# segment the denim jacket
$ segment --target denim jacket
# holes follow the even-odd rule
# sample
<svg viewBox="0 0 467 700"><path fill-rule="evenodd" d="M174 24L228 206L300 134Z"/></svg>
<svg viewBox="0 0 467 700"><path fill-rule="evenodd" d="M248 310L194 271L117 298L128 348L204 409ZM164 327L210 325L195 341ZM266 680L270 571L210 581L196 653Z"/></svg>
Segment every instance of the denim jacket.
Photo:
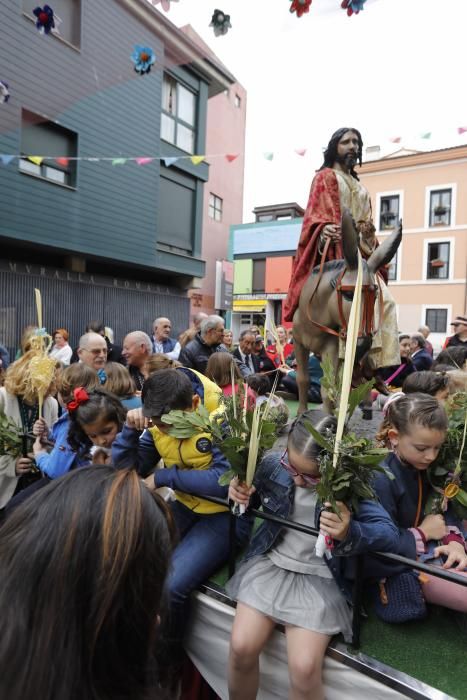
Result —
<svg viewBox="0 0 467 700"><path fill-rule="evenodd" d="M388 551L395 551L398 543L398 531L388 514L378 502L365 500L360 503L359 512L352 517L347 537L341 542L335 542L331 556L324 558L340 589L347 599L351 601L351 580L354 561L345 560L341 557L359 554L369 550ZM256 489L250 502L252 507L261 507L264 511L282 518L288 518L291 512L294 500L295 486L292 478L280 464L280 453L270 453L263 460L257 470L254 481ZM264 520L252 538L245 559L264 554L270 550L283 528L281 524ZM319 529L319 523L322 506L316 508L315 527Z"/></svg>

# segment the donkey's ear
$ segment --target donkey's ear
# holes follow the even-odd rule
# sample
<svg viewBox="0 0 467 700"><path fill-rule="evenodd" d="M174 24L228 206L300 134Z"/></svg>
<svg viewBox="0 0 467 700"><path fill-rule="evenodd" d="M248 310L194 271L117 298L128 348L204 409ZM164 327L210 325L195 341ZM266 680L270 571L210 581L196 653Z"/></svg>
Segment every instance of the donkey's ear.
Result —
<svg viewBox="0 0 467 700"><path fill-rule="evenodd" d="M347 269L352 270L357 269L358 263L358 234L356 230L354 222L349 209L345 208L342 215L341 229L342 235L342 242L343 254Z"/></svg>
<svg viewBox="0 0 467 700"><path fill-rule="evenodd" d="M402 220L400 220L396 229L376 248L367 261L367 264L370 272L375 273L382 267L390 262L396 253L401 241L402 235Z"/></svg>

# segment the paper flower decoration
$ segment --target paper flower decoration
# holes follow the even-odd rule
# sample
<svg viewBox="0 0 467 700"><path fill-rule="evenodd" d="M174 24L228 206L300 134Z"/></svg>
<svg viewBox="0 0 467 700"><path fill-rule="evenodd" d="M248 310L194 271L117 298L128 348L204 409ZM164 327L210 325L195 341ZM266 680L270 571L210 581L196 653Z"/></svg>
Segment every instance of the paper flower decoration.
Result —
<svg viewBox="0 0 467 700"><path fill-rule="evenodd" d="M54 13L53 9L49 5L45 5L42 7L38 6L33 10L33 14L37 17L36 24L36 28L42 33L49 34L51 30L55 28Z"/></svg>
<svg viewBox="0 0 467 700"><path fill-rule="evenodd" d="M223 11L216 9L213 14L211 20L210 27L213 27L213 29L215 36L225 35L232 26L230 22L230 15L225 14Z"/></svg>
<svg viewBox="0 0 467 700"><path fill-rule="evenodd" d="M178 2L178 0L147 0L149 1L151 5L155 6L160 3L164 11L167 12L170 10L170 2Z"/></svg>
<svg viewBox="0 0 467 700"><path fill-rule="evenodd" d="M0 81L0 104L8 102L10 95L9 88L8 84L2 81Z"/></svg>
<svg viewBox="0 0 467 700"><path fill-rule="evenodd" d="M297 17L301 17L305 13L309 12L312 0L292 0L292 3L290 7L290 13L296 13Z"/></svg>
<svg viewBox="0 0 467 700"><path fill-rule="evenodd" d="M357 14L364 9L364 5L367 0L342 0L341 7L347 11L348 17L355 13Z"/></svg>
<svg viewBox="0 0 467 700"><path fill-rule="evenodd" d="M156 56L154 52L151 48L137 45L136 44L134 52L131 54L131 58L135 64L133 69L141 75L149 73L156 60Z"/></svg>

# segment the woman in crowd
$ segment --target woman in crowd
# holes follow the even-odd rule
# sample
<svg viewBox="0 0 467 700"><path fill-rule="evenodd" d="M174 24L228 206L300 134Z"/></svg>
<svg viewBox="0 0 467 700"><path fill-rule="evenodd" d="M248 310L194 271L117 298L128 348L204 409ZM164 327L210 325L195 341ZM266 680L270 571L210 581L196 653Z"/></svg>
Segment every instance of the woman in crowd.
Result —
<svg viewBox="0 0 467 700"><path fill-rule="evenodd" d="M242 403L244 399L244 381L236 363L230 353L220 352L211 355L208 361L205 375L220 387L224 396L232 396L233 389L232 386L232 375L234 380L234 390L236 395L238 394ZM254 407L256 400L256 396L253 390L247 385L247 401L250 408Z"/></svg>
<svg viewBox="0 0 467 700"><path fill-rule="evenodd" d="M233 342L233 334L232 330L228 329L224 329L223 338L223 343L229 352L234 352L232 351L236 348Z"/></svg>
<svg viewBox="0 0 467 700"><path fill-rule="evenodd" d="M399 532L399 538L395 553L413 559L444 558L443 568L462 572L467 566L467 559L461 521L455 516L448 499L447 510L442 514L426 513L427 500L431 490L427 477L427 469L436 458L446 437L447 417L443 405L433 397L423 394L413 394L405 395L401 393L393 398L387 409L387 417L377 438L391 448L391 452L382 465L393 475L394 479L388 479L385 474L377 474L374 486L380 502L392 519ZM408 574L414 600L422 600L422 586L424 598L430 603L432 586L421 585L416 576L404 569L373 560L368 563L368 574L381 579L387 579L381 591L381 610L383 615L391 602L391 591L397 596L399 585L403 591L409 584L407 580L402 581L399 577ZM445 597L443 601L437 597L435 602L451 606L453 600L458 597L456 584L448 584L445 588ZM467 613L467 598L463 588L461 592L464 602L463 611ZM422 603L420 615L424 615Z"/></svg>
<svg viewBox="0 0 467 700"><path fill-rule="evenodd" d="M279 326L276 328L277 334L277 339L278 343L273 343L266 348L266 353L276 368L284 365L287 358L294 350L293 344L288 342L286 330L283 326Z"/></svg>
<svg viewBox="0 0 467 700"><path fill-rule="evenodd" d="M396 365L382 368L379 373L386 385L390 387L401 388L407 376L416 371L410 359L410 336L407 334L399 334L399 346L401 361L400 365Z"/></svg>
<svg viewBox="0 0 467 700"><path fill-rule="evenodd" d="M163 597L172 546L165 505L146 488L134 471L119 471L103 466L79 470L51 483L19 507L0 529L0 611L2 622L0 641L0 697L10 700L145 700L165 697L159 685L156 660L159 617L163 611Z"/></svg>
<svg viewBox="0 0 467 700"><path fill-rule="evenodd" d="M324 654L332 636L341 632L348 641L351 635L350 591L342 559L334 554L355 554L373 549L389 551L397 545L397 530L378 502L362 501L357 515L352 516L345 504L338 501L339 515L326 510L330 503L319 504L316 490L319 474L320 448L307 429L307 421L323 436L335 431L336 419L317 411L304 413L293 423L285 453L269 453L263 460L256 473L253 487L249 489L234 479L229 487L229 498L240 504L258 506L280 518L289 518L306 525L319 528L334 540L333 556L328 559L314 555L315 537L282 527L279 523L264 521L254 534L244 562L228 585L228 593L238 600L231 641L229 669L229 700L254 700L257 695L259 680L259 656L277 622L285 624L290 683L290 700L323 700L322 669ZM346 598L342 593L343 588L348 592Z"/></svg>
<svg viewBox="0 0 467 700"><path fill-rule="evenodd" d="M27 380L29 364L36 355L34 351L29 350L24 355L9 366L5 376L4 386L0 388L0 409L6 416L14 421L24 434L32 433L34 425L39 415L39 407L37 395L32 391ZM7 454L0 457L0 509L4 507L14 494L27 487L35 470L31 452L16 458ZM43 416L47 425L53 425L58 418L58 405L56 399L46 393L46 397L43 403ZM55 378L49 386L49 393L55 388Z"/></svg>
<svg viewBox="0 0 467 700"><path fill-rule="evenodd" d="M123 405L127 410L140 407L142 405L140 397L136 395L136 388L133 380L127 368L121 364L116 362L108 362L105 367L106 380L102 386L102 388L118 397Z"/></svg>
<svg viewBox="0 0 467 700"><path fill-rule="evenodd" d="M68 343L69 335L66 329L61 328L56 330L53 335L54 344L49 352L50 356L61 362L65 366L69 365L73 351Z"/></svg>

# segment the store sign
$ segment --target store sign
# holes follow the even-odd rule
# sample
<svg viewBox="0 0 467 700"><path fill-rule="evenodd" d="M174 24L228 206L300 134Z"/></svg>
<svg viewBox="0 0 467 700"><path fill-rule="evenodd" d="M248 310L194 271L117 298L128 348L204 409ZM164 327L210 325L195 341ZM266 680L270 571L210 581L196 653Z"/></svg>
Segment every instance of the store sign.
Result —
<svg viewBox="0 0 467 700"><path fill-rule="evenodd" d="M232 309L233 291L233 287L234 267L233 262L223 260L221 261L216 261L216 276L215 299L215 308L218 310L222 310L227 311Z"/></svg>

